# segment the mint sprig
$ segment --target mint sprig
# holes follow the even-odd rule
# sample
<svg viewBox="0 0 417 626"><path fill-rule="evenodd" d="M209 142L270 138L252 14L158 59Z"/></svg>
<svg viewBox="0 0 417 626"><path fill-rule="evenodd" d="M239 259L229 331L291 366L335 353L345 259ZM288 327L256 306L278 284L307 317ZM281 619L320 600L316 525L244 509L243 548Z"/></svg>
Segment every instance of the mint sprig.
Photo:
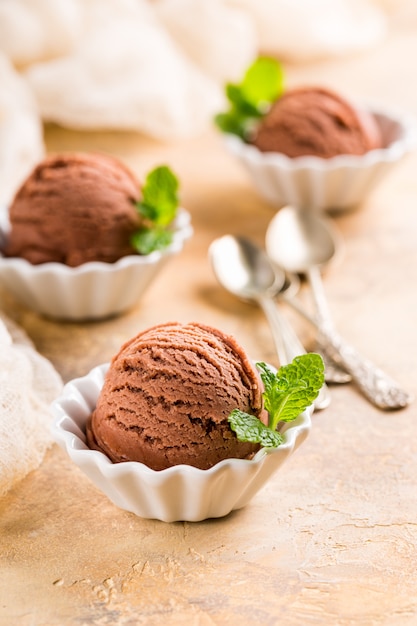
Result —
<svg viewBox="0 0 417 626"><path fill-rule="evenodd" d="M295 357L291 364L283 366L276 372L263 362L256 363L264 386L263 399L265 408L268 412L268 425L263 424L257 417L236 409L231 412L228 419L231 429L235 432L238 439L243 442L259 443L262 447L269 448L277 447L283 442L283 437L276 429L280 422L286 422L294 420L309 406L313 403L324 383L324 363L322 358L319 354L309 353Z"/></svg>
<svg viewBox="0 0 417 626"><path fill-rule="evenodd" d="M231 428L236 434L238 439L243 442L258 443L263 447L268 448L273 447L277 447L282 443L283 439L282 435L278 432L273 430L261 422L258 417L246 413L235 408L230 414L228 418Z"/></svg>
<svg viewBox="0 0 417 626"><path fill-rule="evenodd" d="M278 98L283 92L284 77L282 68L276 59L265 57L259 57L247 70L241 82L237 84L227 83L225 90L229 104L229 110L218 114L214 120L216 124L222 132L235 134L245 140L257 122L268 110L272 102Z"/></svg>
<svg viewBox="0 0 417 626"><path fill-rule="evenodd" d="M178 179L168 166L163 165L152 170L146 177L142 190L142 200L136 203L136 207L143 220L143 226L131 236L131 244L139 254L148 254L155 250L165 249L172 241L173 234L168 227L176 216L179 203L178 195L179 183Z"/></svg>

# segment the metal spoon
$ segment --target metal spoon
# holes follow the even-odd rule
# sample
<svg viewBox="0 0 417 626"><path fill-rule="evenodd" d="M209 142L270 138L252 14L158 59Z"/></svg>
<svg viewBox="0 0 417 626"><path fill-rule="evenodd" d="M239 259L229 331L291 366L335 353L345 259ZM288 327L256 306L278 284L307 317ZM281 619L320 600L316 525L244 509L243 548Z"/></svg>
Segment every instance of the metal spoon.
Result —
<svg viewBox="0 0 417 626"><path fill-rule="evenodd" d="M312 289L317 320L319 324L328 327L332 327L332 322L330 313L322 285L319 266L309 267L309 279L314 288ZM324 262L335 256L338 249L339 251L342 245L341 240L336 231L330 232L331 227L329 223L325 223L327 231L318 233L317 240L320 245L314 252L317 257L317 261L319 265ZM343 384L351 381L352 377L344 368L334 361L325 343L319 343L318 350L322 355L326 366L326 380L332 383ZM289 271L287 266L286 273L299 280L296 271ZM286 244L291 243L287 241Z"/></svg>
<svg viewBox="0 0 417 626"><path fill-rule="evenodd" d="M275 269L264 251L243 237L226 235L213 241L209 248L209 255L214 272L220 284L230 292L242 299L256 302L262 309L270 325L280 364L285 365L292 361L294 357L303 354L305 350L294 331L285 318L281 316L273 298L276 293L285 284L285 274ZM330 404L330 396L328 388L324 384L314 404L314 409L324 409Z"/></svg>
<svg viewBox="0 0 417 626"><path fill-rule="evenodd" d="M367 399L380 408L385 409L398 409L407 406L413 397L403 390L384 372L370 361L362 356L335 331L328 307L321 277L320 268L334 256L337 250L337 237L329 222L310 212L288 206L279 210L268 226L266 237L266 249L270 258L286 270L306 275L311 287L317 311L317 320L321 339L329 350L333 359L349 373Z"/></svg>

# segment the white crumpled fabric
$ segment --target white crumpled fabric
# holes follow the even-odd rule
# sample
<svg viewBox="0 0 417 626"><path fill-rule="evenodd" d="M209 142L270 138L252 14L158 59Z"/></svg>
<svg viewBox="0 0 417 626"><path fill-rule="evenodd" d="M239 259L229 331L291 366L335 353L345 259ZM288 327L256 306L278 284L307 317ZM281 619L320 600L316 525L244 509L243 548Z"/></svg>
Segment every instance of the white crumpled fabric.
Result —
<svg viewBox="0 0 417 626"><path fill-rule="evenodd" d="M46 62L32 65L26 72L26 76L36 96L43 119L79 129L128 129L140 131L158 138L168 139L200 133L207 121L221 106L222 96L218 85L185 56L160 24L147 4L136 0L86 0L83 35L72 53Z"/></svg>
<svg viewBox="0 0 417 626"><path fill-rule="evenodd" d="M43 459L46 451L53 443L50 431L51 414L48 408L51 402L61 391L63 384L59 375L48 360L38 353L25 334L5 317L0 317L0 496L4 495L13 485L39 466Z"/></svg>
<svg viewBox="0 0 417 626"><path fill-rule="evenodd" d="M80 129L101 129L108 128L137 130L161 139L171 139L200 132L207 120L221 105L220 95L209 78L201 72L177 49L172 40L153 17L147 6L116 0L111 4L97 0L89 0L86 21L85 35L71 54L31 66L25 74L36 96L43 118L67 126Z"/></svg>
<svg viewBox="0 0 417 626"><path fill-rule="evenodd" d="M222 86L228 81L239 81L247 68L257 55L258 49L258 40L254 24L247 12L227 5L223 0L158 0L153 6L157 17L182 51L204 72Z"/></svg>
<svg viewBox="0 0 417 626"><path fill-rule="evenodd" d="M0 205L7 205L13 197L16 190L32 169L44 155L45 151L42 125L33 94L7 58L0 51L0 192Z"/></svg>
<svg viewBox="0 0 417 626"><path fill-rule="evenodd" d="M223 89L225 82L237 80L254 57L260 52L272 54L284 60L296 61L352 53L375 44L386 32L386 14L370 0L217 0L53 0L15 0L0 3L0 47L18 67L26 67L25 74L38 102L42 119L77 129L132 129L164 140L199 134L212 122L213 115L223 107Z"/></svg>
<svg viewBox="0 0 417 626"><path fill-rule="evenodd" d="M381 41L387 30L386 14L373 2L363 0L227 0L230 5L244 10L252 17L257 32L259 49L283 60L302 62L325 58L352 54L371 47Z"/></svg>
<svg viewBox="0 0 417 626"><path fill-rule="evenodd" d="M79 0L10 0L0 2L0 48L17 67L23 66L59 56L68 52L74 47L79 37L83 24L83 13Z"/></svg>

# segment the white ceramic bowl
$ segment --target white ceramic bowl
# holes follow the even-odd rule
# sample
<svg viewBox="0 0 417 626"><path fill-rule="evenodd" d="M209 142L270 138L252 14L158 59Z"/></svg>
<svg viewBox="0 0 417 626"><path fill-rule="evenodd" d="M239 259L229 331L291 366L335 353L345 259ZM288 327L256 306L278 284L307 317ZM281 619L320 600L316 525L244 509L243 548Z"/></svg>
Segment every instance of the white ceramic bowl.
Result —
<svg viewBox="0 0 417 626"><path fill-rule="evenodd" d="M180 252L185 242L192 234L190 214L181 208L173 225L174 235L172 244L163 251L155 251L148 255L135 255L123 257L114 263L89 262L76 267L71 267L55 262L33 265L24 259L16 258L7 258L0 254L0 282L22 303L37 312L52 318L75 321L96 320L118 314L134 306L143 294L146 289L171 256ZM0 251L6 239L8 230L7 210L3 209L0 215Z"/></svg>
<svg viewBox="0 0 417 626"><path fill-rule="evenodd" d="M252 145L245 143L234 135L225 135L226 147L242 164L250 174L260 194L272 205L277 208L290 204L304 209L333 211L351 209L360 204L383 177L414 147L416 140L416 126L413 118L407 115L370 108L381 130L384 148L370 151L363 155L342 155L326 159L313 156L290 158L281 153L262 152Z"/></svg>
<svg viewBox="0 0 417 626"><path fill-rule="evenodd" d="M76 379L66 384L61 395L52 404L54 419L52 430L53 437L94 484L117 506L141 517L161 520L166 522L183 521L196 521L224 516L233 510L244 507L302 442L308 434L311 423L311 412L308 408L295 420L287 424L284 432L284 443L276 449L267 452L262 448L251 460L229 459L220 462L208 470L202 470L188 465L178 465L158 472L138 462L112 463L106 455L101 452L89 449L86 444L85 429L87 420L95 407L109 364L104 364L93 369L87 376Z"/></svg>

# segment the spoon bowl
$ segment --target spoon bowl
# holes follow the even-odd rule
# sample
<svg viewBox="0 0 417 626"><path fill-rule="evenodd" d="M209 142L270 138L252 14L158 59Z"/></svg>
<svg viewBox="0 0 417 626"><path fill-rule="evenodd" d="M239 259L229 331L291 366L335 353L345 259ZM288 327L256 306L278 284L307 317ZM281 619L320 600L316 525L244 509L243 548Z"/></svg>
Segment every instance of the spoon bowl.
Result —
<svg viewBox="0 0 417 626"><path fill-rule="evenodd" d="M287 206L278 211L268 226L266 237L266 247L268 254L272 260L288 271L300 274L306 273L313 267L322 267L340 253L342 243L340 237L329 221L312 213L291 206Z"/></svg>
<svg viewBox="0 0 417 626"><path fill-rule="evenodd" d="M286 279L285 273L278 268L274 268L267 256L249 241L243 237L226 235L213 241L209 249L209 254L214 272L221 285L233 294L240 298L250 300L256 300L260 297L266 295L272 296L281 290L284 286Z"/></svg>

